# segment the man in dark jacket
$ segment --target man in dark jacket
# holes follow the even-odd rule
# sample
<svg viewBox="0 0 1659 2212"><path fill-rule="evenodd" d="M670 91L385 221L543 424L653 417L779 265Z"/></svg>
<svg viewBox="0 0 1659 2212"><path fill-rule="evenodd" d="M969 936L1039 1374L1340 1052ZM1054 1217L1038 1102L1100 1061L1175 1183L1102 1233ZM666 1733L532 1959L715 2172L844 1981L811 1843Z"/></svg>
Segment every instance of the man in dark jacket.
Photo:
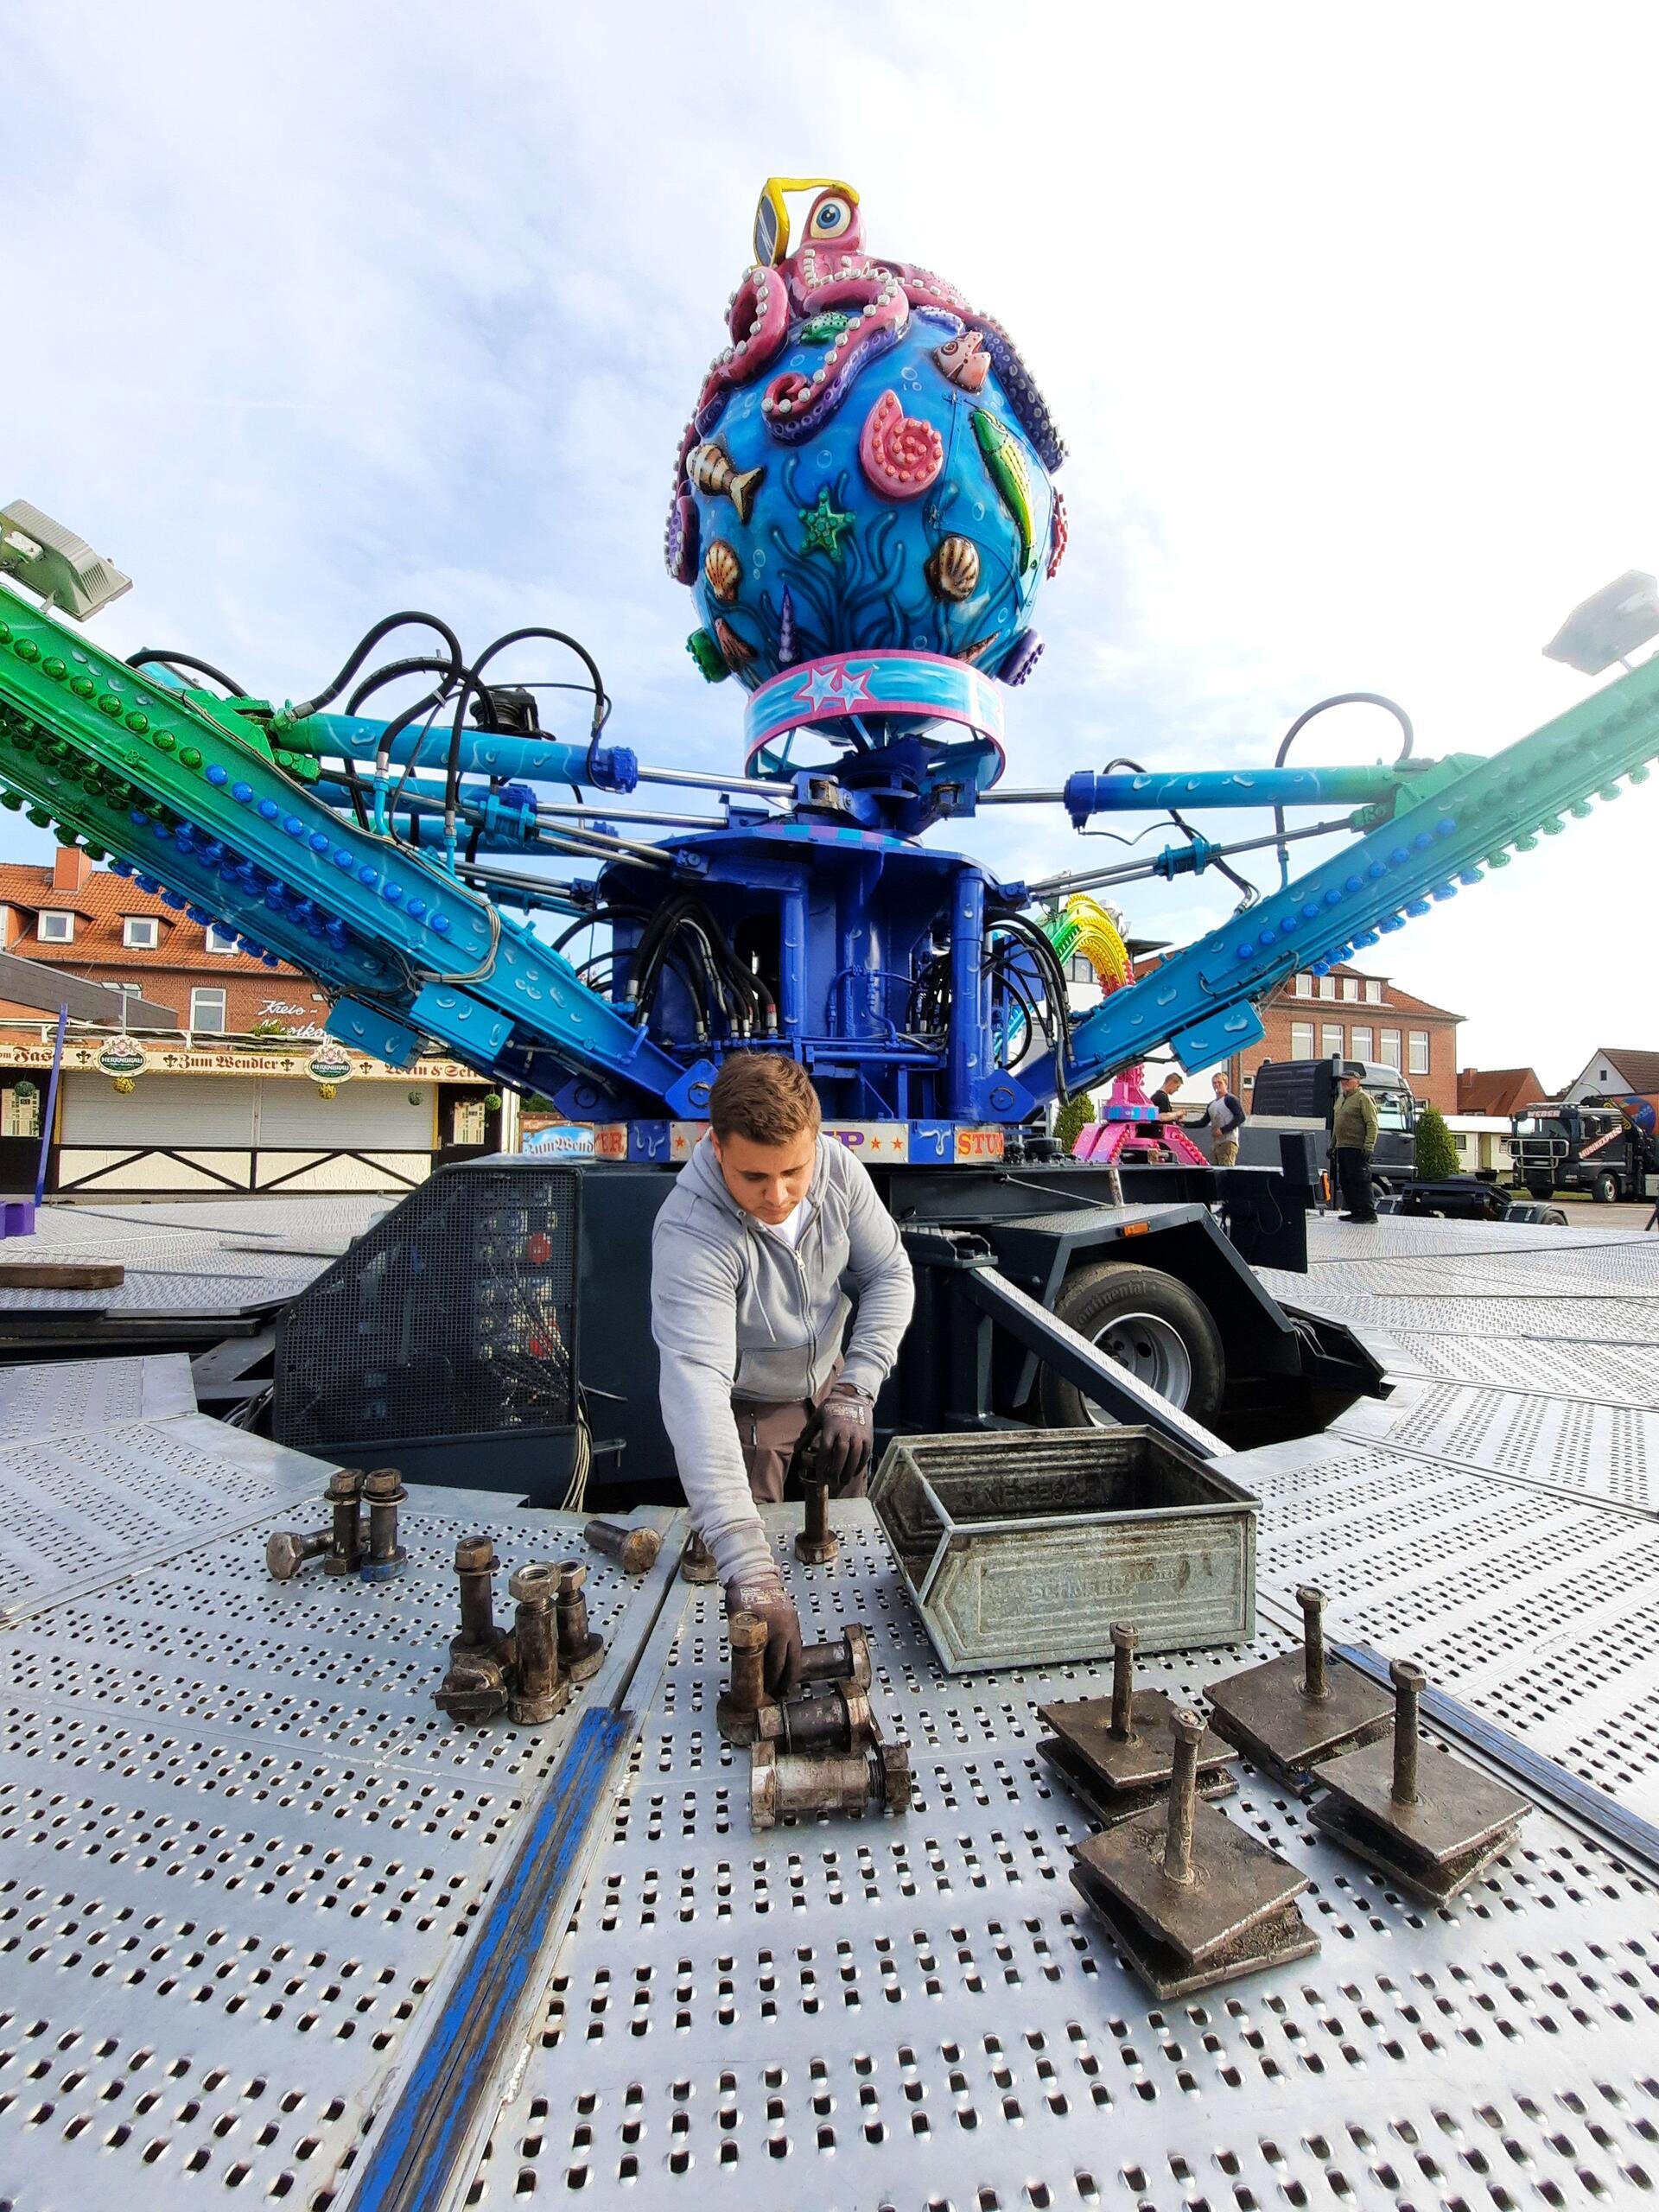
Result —
<svg viewBox="0 0 1659 2212"><path fill-rule="evenodd" d="M1370 1170L1378 1128L1378 1117L1375 1103L1363 1089L1358 1074L1349 1070L1340 1078L1340 1095L1333 1112L1331 1149L1344 1206L1341 1218L1360 1224L1372 1224L1377 1220Z"/></svg>

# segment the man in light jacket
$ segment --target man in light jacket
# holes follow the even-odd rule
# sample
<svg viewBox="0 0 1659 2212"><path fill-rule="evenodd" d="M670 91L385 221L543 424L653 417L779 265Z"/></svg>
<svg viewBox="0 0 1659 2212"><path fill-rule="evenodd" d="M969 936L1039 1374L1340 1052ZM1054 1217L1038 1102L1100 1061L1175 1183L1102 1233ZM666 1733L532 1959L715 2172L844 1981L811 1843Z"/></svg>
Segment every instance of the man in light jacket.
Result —
<svg viewBox="0 0 1659 2212"><path fill-rule="evenodd" d="M861 1163L839 1141L822 1135L818 1101L804 1068L783 1056L741 1053L727 1058L709 1099L710 1133L697 1145L656 1218L652 1248L652 1332L659 1352L661 1406L693 1523L714 1553L729 1613L746 1611L766 1624L766 1680L775 1695L791 1688L798 1670L802 1633L756 1508L780 1498L791 1452L815 1407L822 1418L821 1464L843 1496L862 1494L872 1452L874 1400L893 1363L913 1306L913 1279L899 1234ZM843 1283L857 1293L857 1319L842 1350L849 1304Z"/></svg>

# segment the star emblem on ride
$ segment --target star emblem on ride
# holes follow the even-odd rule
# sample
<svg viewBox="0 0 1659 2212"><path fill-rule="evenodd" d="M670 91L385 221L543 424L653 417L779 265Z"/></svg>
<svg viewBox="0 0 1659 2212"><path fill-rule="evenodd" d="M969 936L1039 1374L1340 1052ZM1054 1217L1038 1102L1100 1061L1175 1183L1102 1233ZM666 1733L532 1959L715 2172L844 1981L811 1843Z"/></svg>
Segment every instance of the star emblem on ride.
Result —
<svg viewBox="0 0 1659 2212"><path fill-rule="evenodd" d="M841 533L853 528L855 518L851 514L836 510L832 504L828 486L820 491L816 506L798 510L804 531L801 551L820 550L837 561L842 557Z"/></svg>
<svg viewBox="0 0 1659 2212"><path fill-rule="evenodd" d="M845 711L869 702L867 686L868 671L859 674L846 666L815 669L808 673L797 695L798 701L815 714L826 707Z"/></svg>

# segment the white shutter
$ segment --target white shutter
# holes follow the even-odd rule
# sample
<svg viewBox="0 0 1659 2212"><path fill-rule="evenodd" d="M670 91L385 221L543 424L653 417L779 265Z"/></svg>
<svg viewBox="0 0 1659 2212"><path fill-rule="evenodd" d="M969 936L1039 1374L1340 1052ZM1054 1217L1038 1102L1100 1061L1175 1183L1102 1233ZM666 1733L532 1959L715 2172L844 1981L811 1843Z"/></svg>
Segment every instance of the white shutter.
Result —
<svg viewBox="0 0 1659 2212"><path fill-rule="evenodd" d="M258 1142L261 1148L298 1147L329 1149L430 1152L432 1142L434 1085L426 1081L391 1082L349 1079L339 1084L333 1100L324 1100L309 1077L264 1078L259 1082ZM410 1091L418 1093L418 1103L410 1103Z"/></svg>
<svg viewBox="0 0 1659 2212"><path fill-rule="evenodd" d="M62 1142L72 1146L162 1147L188 1151L206 1147L248 1147L252 1141L256 1083L253 1079L208 1077L175 1077L140 1074L131 1094L118 1094L107 1075L75 1072L63 1077Z"/></svg>

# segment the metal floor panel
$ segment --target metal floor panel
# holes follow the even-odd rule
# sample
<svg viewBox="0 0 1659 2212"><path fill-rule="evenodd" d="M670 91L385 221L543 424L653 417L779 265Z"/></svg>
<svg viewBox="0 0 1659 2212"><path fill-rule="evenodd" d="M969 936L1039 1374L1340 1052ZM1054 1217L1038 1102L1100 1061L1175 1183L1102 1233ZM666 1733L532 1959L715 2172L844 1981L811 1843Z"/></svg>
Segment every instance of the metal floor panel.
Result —
<svg viewBox="0 0 1659 2212"><path fill-rule="evenodd" d="M1303 1276L1264 1270L1262 1277L1274 1294L1287 1304L1330 1318L1396 1334L1416 1330L1456 1336L1541 1339L1547 1344L1659 1344L1659 1301L1618 1296L1594 1299L1567 1294L1556 1300L1537 1295L1427 1294L1410 1296L1329 1287L1319 1272Z"/></svg>
<svg viewBox="0 0 1659 2212"><path fill-rule="evenodd" d="M1535 1339L1510 1342L1503 1338L1433 1335L1399 1328L1385 1333L1362 1328L1361 1333L1393 1376L1421 1376L1589 1399L1608 1404L1659 1407L1659 1345L1608 1345L1579 1343L1559 1346Z"/></svg>
<svg viewBox="0 0 1659 2212"><path fill-rule="evenodd" d="M116 1421L162 1418L195 1411L196 1402L189 1361L183 1354L156 1354L107 1359L50 1363L0 1370L0 1437L7 1446L25 1440L102 1427Z"/></svg>
<svg viewBox="0 0 1659 2212"><path fill-rule="evenodd" d="M1384 1215L1375 1224L1357 1225L1344 1222L1332 1213L1307 1217L1309 1254L1313 1263L1352 1261L1369 1267L1380 1258L1450 1253L1459 1256L1490 1252L1501 1255L1536 1252L1553 1254L1569 1249L1610 1249L1644 1243L1641 1230L1460 1222ZM1644 1240L1649 1248L1656 1242L1650 1235Z"/></svg>
<svg viewBox="0 0 1659 2212"><path fill-rule="evenodd" d="M1344 1412L1330 1433L1418 1452L1500 1475L1558 1487L1659 1516L1659 1411L1601 1403L1586 1397L1559 1399L1543 1393L1488 1389L1457 1382L1402 1377L1387 1400L1360 1400Z"/></svg>
<svg viewBox="0 0 1659 2212"><path fill-rule="evenodd" d="M912 1736L917 1789L909 1815L751 1832L745 1760L720 1746L711 1723L720 1667L717 1593L683 1592L683 1624L555 1976L541 2025L461 2203L504 2206L530 2196L702 2209L726 2195L798 2211L1027 2212L1027 2208L1130 2203L1179 2211L1326 2202L1397 2207L1622 2196L1654 2166L1659 2108L1651 2037L1659 2006L1656 1893L1552 1819L1535 1813L1516 1854L1446 1912L1410 1905L1312 1831L1300 1804L1250 1777L1227 1810L1312 1875L1304 1913L1323 1938L1323 1955L1191 2001L1150 2005L1069 1881L1069 1849L1091 1826L1035 1752L1034 1700L1104 1689L1107 1667L951 1678L939 1673L864 1507L839 1507L842 1560L829 1571L780 1563L820 1629L857 1617L872 1627L882 1711ZM1240 1662L1238 1652L1148 1662L1147 1679L1191 1693Z"/></svg>
<svg viewBox="0 0 1659 2212"><path fill-rule="evenodd" d="M399 1201L397 1195L382 1193L310 1195L275 1193L234 1198L173 1200L149 1204L78 1205L51 1209L55 1218L59 1213L127 1224L140 1229L153 1224L213 1236L332 1236L340 1240L357 1237Z"/></svg>
<svg viewBox="0 0 1659 2212"><path fill-rule="evenodd" d="M635 1666L664 1587L668 1561L639 1584L586 1552L592 1618L609 1639L602 1671L547 1729L459 1728L430 1705L456 1618L452 1549L458 1533L491 1533L505 1567L569 1552L580 1516L513 1510L506 1500L415 1487L403 1517L411 1563L401 1580L374 1586L308 1574L278 1585L263 1569L264 1533L295 1518L289 1503L215 1544L141 1567L106 1590L51 1607L0 1643L0 2204L12 2212L117 2212L223 2202L231 2190L322 2212L359 2153L367 2113L383 2103L463 1955L462 1942L582 1712L610 1699Z"/></svg>

